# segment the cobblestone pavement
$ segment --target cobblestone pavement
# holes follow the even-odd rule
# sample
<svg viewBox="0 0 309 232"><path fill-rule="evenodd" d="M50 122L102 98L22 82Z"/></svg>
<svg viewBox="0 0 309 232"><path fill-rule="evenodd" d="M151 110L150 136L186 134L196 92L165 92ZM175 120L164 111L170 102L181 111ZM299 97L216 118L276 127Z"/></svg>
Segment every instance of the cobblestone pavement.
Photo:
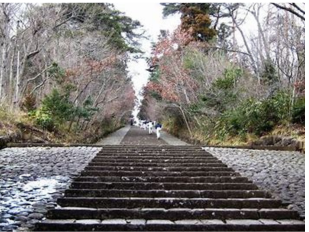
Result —
<svg viewBox="0 0 309 232"><path fill-rule="evenodd" d="M270 192L275 198L280 199L285 203L289 204L288 208L296 210L304 217L305 215L305 155L298 152L276 151L255 150L239 149L215 148L203 148L221 160L229 166L251 180L262 189Z"/></svg>
<svg viewBox="0 0 309 232"><path fill-rule="evenodd" d="M63 148L34 147L30 148L7 148L0 151L0 231L10 231L19 227L22 230L28 230L32 228L34 224L44 217L44 214L48 209L56 206L56 200L64 191L70 183L72 178L80 173L80 172L96 154L102 148L82 147Z"/></svg>

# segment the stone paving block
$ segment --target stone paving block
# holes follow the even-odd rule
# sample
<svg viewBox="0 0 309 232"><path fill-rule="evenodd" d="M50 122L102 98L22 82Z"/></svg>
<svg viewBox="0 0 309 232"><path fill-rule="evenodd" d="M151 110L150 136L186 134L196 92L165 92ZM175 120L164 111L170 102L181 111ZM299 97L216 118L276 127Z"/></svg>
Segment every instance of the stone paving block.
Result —
<svg viewBox="0 0 309 232"><path fill-rule="evenodd" d="M300 220L291 220L285 219L287 220L275 220L281 224L287 225L289 224L296 225L300 225L305 224L305 222Z"/></svg>
<svg viewBox="0 0 309 232"><path fill-rule="evenodd" d="M199 220L178 220L173 222L176 224L179 225L195 225L204 224Z"/></svg>
<svg viewBox="0 0 309 232"><path fill-rule="evenodd" d="M124 219L105 219L107 220L102 220L102 224L106 224L115 225L119 224L124 225L122 224L127 224L127 221Z"/></svg>
<svg viewBox="0 0 309 232"><path fill-rule="evenodd" d="M162 225L172 225L175 223L169 220L147 220L146 223L148 225L158 224L159 226L159 224Z"/></svg>
<svg viewBox="0 0 309 232"><path fill-rule="evenodd" d="M81 220L76 220L75 223L86 224L100 224L101 222L101 220L89 219L85 219Z"/></svg>
<svg viewBox="0 0 309 232"><path fill-rule="evenodd" d="M278 224L280 223L275 220L271 219L260 219L259 221L266 225L271 225Z"/></svg>
<svg viewBox="0 0 309 232"><path fill-rule="evenodd" d="M173 212L177 211L175 212L180 211L190 211L193 209L191 208L169 208L171 209L168 209L168 211Z"/></svg>
<svg viewBox="0 0 309 232"><path fill-rule="evenodd" d="M221 220L214 219L212 220L200 220L202 224L211 225L219 225L226 224Z"/></svg>
<svg viewBox="0 0 309 232"><path fill-rule="evenodd" d="M226 220L226 224L241 225L260 225L263 223L258 220L249 220L247 219L237 220L233 219L235 220Z"/></svg>
<svg viewBox="0 0 309 232"><path fill-rule="evenodd" d="M74 210L86 210L93 211L97 211L97 208L83 207L59 207L55 209L59 209Z"/></svg>
<svg viewBox="0 0 309 232"><path fill-rule="evenodd" d="M74 219L55 219L53 220L47 219L42 221L45 223L56 224L64 224L71 223L75 223L76 220Z"/></svg>
<svg viewBox="0 0 309 232"><path fill-rule="evenodd" d="M146 224L146 220L142 219L126 219L126 220L128 224L137 225L145 225Z"/></svg>

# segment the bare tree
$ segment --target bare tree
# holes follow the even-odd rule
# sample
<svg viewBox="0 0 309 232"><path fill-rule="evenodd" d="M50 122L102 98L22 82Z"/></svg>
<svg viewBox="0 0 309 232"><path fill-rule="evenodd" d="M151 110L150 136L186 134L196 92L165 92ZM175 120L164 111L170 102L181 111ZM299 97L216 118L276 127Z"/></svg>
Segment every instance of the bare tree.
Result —
<svg viewBox="0 0 309 232"><path fill-rule="evenodd" d="M305 10L301 8L302 7L295 3L291 3L287 4L290 6L286 6L286 4L270 3L280 9L284 10L296 16L302 20L305 21Z"/></svg>

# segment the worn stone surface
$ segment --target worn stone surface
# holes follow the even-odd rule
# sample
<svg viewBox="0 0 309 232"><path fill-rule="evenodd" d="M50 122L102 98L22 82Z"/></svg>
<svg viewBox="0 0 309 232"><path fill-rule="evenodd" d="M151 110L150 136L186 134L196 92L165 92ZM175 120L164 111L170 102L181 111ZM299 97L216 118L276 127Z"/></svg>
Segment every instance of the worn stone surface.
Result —
<svg viewBox="0 0 309 232"><path fill-rule="evenodd" d="M259 225L263 223L258 220L248 220L250 219L242 220L238 220L232 219L234 220L226 220L226 224L242 225Z"/></svg>
<svg viewBox="0 0 309 232"><path fill-rule="evenodd" d="M102 220L102 223L105 224L127 224L127 221L124 219L105 219L107 220Z"/></svg>
<svg viewBox="0 0 309 232"><path fill-rule="evenodd" d="M86 224L96 224L101 223L101 220L89 219L85 219L83 220L78 220L74 221L77 223Z"/></svg>
<svg viewBox="0 0 309 232"><path fill-rule="evenodd" d="M120 145L118 144L126 145L167 145L165 144L174 145L188 145L188 144L173 136L164 131L161 131L161 138L159 139L156 138L156 133L149 134L148 129L146 130L139 128L141 127L131 126L127 126L121 129L120 129L109 136L96 143L96 145Z"/></svg>
<svg viewBox="0 0 309 232"><path fill-rule="evenodd" d="M0 151L0 218L2 218L0 224L0 230L10 231L18 229L23 230L32 229L35 223L45 217L47 210L57 206L56 199L62 196L65 189L68 188L72 178L76 176L102 148L80 147L65 148L35 147L30 148L6 148Z"/></svg>
<svg viewBox="0 0 309 232"><path fill-rule="evenodd" d="M111 134L107 137L97 142L96 145L116 145L120 144L123 139L127 133L131 128L129 125L126 126L118 130Z"/></svg>
<svg viewBox="0 0 309 232"><path fill-rule="evenodd" d="M128 219L130 220L126 220L128 224L137 225L145 225L146 224L146 220L142 219Z"/></svg>
<svg viewBox="0 0 309 232"><path fill-rule="evenodd" d="M214 148L203 148L212 154L229 166L254 182L259 188L270 192L274 197L283 201L283 203L288 204L289 209L297 210L301 216L305 217L305 155L298 152L280 151L255 150L239 149Z"/></svg>
<svg viewBox="0 0 309 232"><path fill-rule="evenodd" d="M120 144L123 145L162 145L169 144L163 139L157 139L155 133L149 134L148 129L146 130L133 126L135 127L131 127L131 128L123 139Z"/></svg>

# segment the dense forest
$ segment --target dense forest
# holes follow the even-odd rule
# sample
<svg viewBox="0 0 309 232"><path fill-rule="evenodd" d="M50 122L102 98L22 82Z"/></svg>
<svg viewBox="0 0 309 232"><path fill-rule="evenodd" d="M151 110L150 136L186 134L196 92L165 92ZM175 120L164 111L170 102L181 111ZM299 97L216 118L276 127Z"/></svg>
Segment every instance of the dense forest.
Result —
<svg viewBox="0 0 309 232"><path fill-rule="evenodd" d="M171 33L162 31L158 42L153 45L152 55L148 60L151 77L143 93L143 98L139 118L160 121L164 124L164 128L176 135L191 141L212 144L246 144L263 136L275 134L296 137L304 140L305 110L305 15L304 4L287 3L283 4L273 3L269 4L201 3L163 3L163 14L167 17L174 14L180 14L181 24L178 29ZM248 22L250 18L249 28L254 32L248 33Z"/></svg>
<svg viewBox="0 0 309 232"><path fill-rule="evenodd" d="M112 4L99 3L83 4L72 3L68 4L36 4L0 3L0 135L4 135L16 137L24 137L27 131L33 141L33 134L38 134L38 141L43 137L48 141L77 142L91 142L123 125L131 115L135 102L135 95L130 77L127 70L127 63L130 58L129 53L140 54L138 38L141 36L134 31L142 27L139 22L131 19L115 9Z"/></svg>

